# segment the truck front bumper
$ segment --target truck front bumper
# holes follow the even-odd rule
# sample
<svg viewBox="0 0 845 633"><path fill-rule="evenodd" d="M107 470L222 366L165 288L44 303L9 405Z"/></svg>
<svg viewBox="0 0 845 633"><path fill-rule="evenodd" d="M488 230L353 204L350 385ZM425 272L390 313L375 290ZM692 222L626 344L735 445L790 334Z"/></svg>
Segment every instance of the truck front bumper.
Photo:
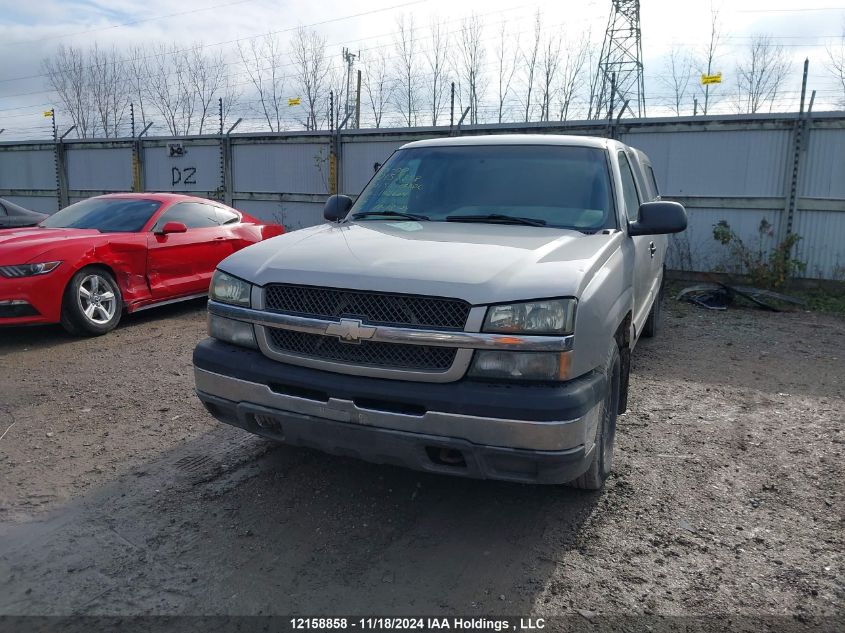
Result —
<svg viewBox="0 0 845 633"><path fill-rule="evenodd" d="M587 467L592 456L599 407L604 391L604 378L598 371L557 386L501 384L464 380L451 383L418 383L339 374L279 363L256 351L206 339L194 351L195 377L198 397L218 420L284 443L315 448L325 452L438 473L533 483L562 483L577 478Z"/></svg>

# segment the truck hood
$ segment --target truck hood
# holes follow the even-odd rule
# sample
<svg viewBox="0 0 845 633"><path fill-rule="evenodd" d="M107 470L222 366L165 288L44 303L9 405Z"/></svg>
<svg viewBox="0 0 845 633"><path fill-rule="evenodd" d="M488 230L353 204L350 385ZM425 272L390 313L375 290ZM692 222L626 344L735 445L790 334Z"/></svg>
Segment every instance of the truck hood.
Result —
<svg viewBox="0 0 845 633"><path fill-rule="evenodd" d="M514 225L471 223L368 221L338 225L323 225L300 230L256 244L232 255L219 265L222 270L256 284L287 283L460 298L476 305L506 301L557 296L577 296L622 240L620 231L589 235L570 230ZM556 280L551 288L549 280Z"/></svg>

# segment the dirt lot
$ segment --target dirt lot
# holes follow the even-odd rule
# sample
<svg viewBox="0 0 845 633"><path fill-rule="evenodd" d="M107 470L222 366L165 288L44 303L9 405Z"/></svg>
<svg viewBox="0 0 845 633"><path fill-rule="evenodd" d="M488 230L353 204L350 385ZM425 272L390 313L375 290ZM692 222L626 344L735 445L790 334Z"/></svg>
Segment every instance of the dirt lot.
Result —
<svg viewBox="0 0 845 633"><path fill-rule="evenodd" d="M620 420L616 472L603 494L438 477L273 445L212 421L193 396L190 356L194 343L204 335L204 307L198 302L136 316L106 337L78 341L53 328L0 330L0 435L0 559L0 614L361 614L579 614L588 623L594 614L729 614L789 616L782 621L821 625L843 612L845 352L845 320L813 313L770 314L737 308L720 314L672 303L661 336L635 350L630 412Z"/></svg>

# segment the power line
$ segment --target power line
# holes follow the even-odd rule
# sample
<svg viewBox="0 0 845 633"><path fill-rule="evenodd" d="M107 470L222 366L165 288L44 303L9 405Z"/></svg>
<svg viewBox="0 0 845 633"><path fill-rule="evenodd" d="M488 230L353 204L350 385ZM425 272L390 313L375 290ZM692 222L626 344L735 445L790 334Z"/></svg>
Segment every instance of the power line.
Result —
<svg viewBox="0 0 845 633"><path fill-rule="evenodd" d="M26 40L19 40L3 42L3 46L16 45L27 43L33 43L70 37L96 32L104 31L138 24L207 11L220 8L244 4L257 1L255 0L236 0L238 1L224 3L206 7L163 15L153 17L134 20L117 24L69 33L43 37Z"/></svg>
<svg viewBox="0 0 845 633"><path fill-rule="evenodd" d="M172 55L187 51L192 49L181 49L177 50L134 58L128 58L120 60L116 63L125 63L130 61L143 60ZM372 36L327 45L327 47L340 46L357 42L361 42L383 37L388 37L398 33L394 31L389 33L377 36ZM56 91L52 89L43 90L7 95L0 98L7 99L18 97L46 94L55 94ZM524 4L482 14L478 17L485 17L491 15L504 13L536 5ZM393 43L389 42L366 48L358 48L362 52L370 51L393 46ZM291 61L272 67L266 67L257 70L269 70L273 68L283 68L296 65L296 62ZM242 64L242 60L235 59L222 64L225 66L232 66ZM444 24L462 21L464 17L447 20ZM46 74L34 75L24 78L27 79L49 76ZM153 77L152 71L146 75L143 75L139 78L149 79ZM427 38L425 36L411 39L410 41L416 42ZM423 26L415 27L412 31L419 31L427 27ZM209 45L199 45L195 47L196 49L203 48L207 46L214 46L214 43ZM458 33L460 29L449 31L447 35ZM236 75L223 75L223 79L231 78ZM252 82L247 81L236 85L248 85ZM175 71L166 74L165 77L169 77L174 75ZM572 22L566 22L553 26L562 26ZM241 40L231 40L234 41L242 41L256 38L244 38ZM291 75L286 75L281 79L290 79ZM0 79L0 82L5 81L12 81L16 79L10 79L4 80ZM527 31L516 32L511 35L523 33ZM423 54L431 51L418 51ZM338 70L335 66L329 70ZM264 35L254 36L257 37L264 37ZM50 103L42 104L43 105L50 105ZM416 0L422 2L426 0ZM6 110L0 109L1 112Z"/></svg>
<svg viewBox="0 0 845 633"><path fill-rule="evenodd" d="M404 3L335 18L320 21L309 24L286 28L262 34L250 36L208 44L198 44L184 49L180 49L169 52L168 54L174 54L191 50L226 45L244 41L253 40L263 37L293 31L302 28L310 28L389 11L427 2L429 0L411 0ZM6 78L0 78L0 83L47 77L47 72L34 75ZM125 63L134 59L127 58L118 61L118 63ZM140 59L148 59L154 56L147 56ZM85 70L90 69L94 66L87 66Z"/></svg>

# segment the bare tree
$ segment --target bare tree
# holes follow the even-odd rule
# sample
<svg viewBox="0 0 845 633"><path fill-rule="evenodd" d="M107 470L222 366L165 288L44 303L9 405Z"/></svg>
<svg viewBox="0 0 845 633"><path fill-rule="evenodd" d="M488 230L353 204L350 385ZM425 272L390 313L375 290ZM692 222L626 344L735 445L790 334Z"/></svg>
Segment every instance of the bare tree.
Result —
<svg viewBox="0 0 845 633"><path fill-rule="evenodd" d="M664 69L658 80L670 91L666 103L676 116L680 116L682 108L687 104L687 97L693 70L693 60L689 51L674 45L670 50L664 65Z"/></svg>
<svg viewBox="0 0 845 633"><path fill-rule="evenodd" d="M154 48L148 60L149 79L146 85L147 100L158 112L164 120L169 132L174 135L188 134L191 128L195 106L194 97L190 90L186 57L176 45L170 46L160 44Z"/></svg>
<svg viewBox="0 0 845 633"><path fill-rule="evenodd" d="M522 56L525 86L525 123L530 120L532 97L535 81L535 75L541 44L541 15L538 8L535 17L534 38L533 45L529 49L527 53L523 52Z"/></svg>
<svg viewBox="0 0 845 633"><path fill-rule="evenodd" d="M436 126L443 107L443 102L447 80L446 67L449 51L449 37L444 28L444 23L441 19L432 18L430 26L430 50L425 53L429 74L427 92L427 99L431 109L431 125Z"/></svg>
<svg viewBox="0 0 845 633"><path fill-rule="evenodd" d="M557 92L558 98L559 120L564 121L568 120L574 101L584 82L583 72L588 60L590 45L589 32L576 41L570 41L566 47L566 57L562 64L560 82Z"/></svg>
<svg viewBox="0 0 845 633"><path fill-rule="evenodd" d="M250 83L254 89L257 96L257 110L261 117L266 121L270 131L281 131L284 106L284 76L282 68L286 60L282 44L276 35L269 33L259 38L250 38L246 43L238 42L239 56Z"/></svg>
<svg viewBox="0 0 845 633"><path fill-rule="evenodd" d="M149 75L147 58L152 55L145 46L134 46L128 50L128 55L124 60L123 68L127 78L127 89L133 102L137 104L136 117L139 121L142 129L147 125L148 120L147 101Z"/></svg>
<svg viewBox="0 0 845 633"><path fill-rule="evenodd" d="M756 113L768 104L768 110L772 110L781 86L790 68L790 64L783 46L775 43L769 35L757 35L752 38L745 56L736 66L737 81L737 91L736 95L738 112Z"/></svg>
<svg viewBox="0 0 845 633"><path fill-rule="evenodd" d="M587 62L590 79L589 88L589 97L587 119L596 119L600 117L599 98L600 85L602 76L600 69L601 54L597 47L590 46L587 55Z"/></svg>
<svg viewBox="0 0 845 633"><path fill-rule="evenodd" d="M561 38L560 34L549 33L546 38L540 62L540 121L549 121L552 102L554 98L557 87L556 79L560 64Z"/></svg>
<svg viewBox="0 0 845 633"><path fill-rule="evenodd" d="M484 90L482 69L485 52L482 42L483 24L479 16L474 14L468 18L464 19L461 27L459 40L460 58L460 72L462 76L464 87L467 91L467 98L469 107L470 124L479 123L479 106Z"/></svg>
<svg viewBox="0 0 845 633"><path fill-rule="evenodd" d="M722 33L718 10L711 7L710 35L707 46L702 55L698 60L698 74L712 75L716 70L715 66L722 39ZM703 114L707 115L717 100L720 84L697 84L699 90L702 95Z"/></svg>
<svg viewBox="0 0 845 633"><path fill-rule="evenodd" d="M512 45L509 45L507 38L507 32L506 23L503 19L499 33L499 39L497 51L497 72L498 84L497 105L498 123L502 123L505 111L505 106L517 65L517 58L519 54L519 36L517 35Z"/></svg>
<svg viewBox="0 0 845 633"><path fill-rule="evenodd" d="M404 123L409 127L415 125L417 120L418 95L419 85L416 42L413 36L413 16L402 15L397 21L397 30L394 42L395 56L395 71L397 78L397 89L394 93L397 109L400 113Z"/></svg>
<svg viewBox="0 0 845 633"><path fill-rule="evenodd" d="M296 83L301 94L305 98L307 111L305 121L305 127L309 130L320 129L325 105L329 75L329 61L326 55L326 39L315 30L302 27L297 30L292 43L292 58L295 68Z"/></svg>
<svg viewBox="0 0 845 633"><path fill-rule="evenodd" d="M231 117L233 112L239 104L242 94L242 90L234 75L226 72L219 90L219 98L222 99L222 121L224 128Z"/></svg>
<svg viewBox="0 0 845 633"><path fill-rule="evenodd" d="M374 124L376 128L380 128L386 105L390 102L395 84L389 79L387 66L386 53L383 47L376 46L377 51L372 60L367 62L364 69L364 87L373 115Z"/></svg>
<svg viewBox="0 0 845 633"><path fill-rule="evenodd" d="M840 105L845 106L845 25L838 44L827 48L828 57L829 57L828 69L835 78L841 92L839 99Z"/></svg>
<svg viewBox="0 0 845 633"><path fill-rule="evenodd" d="M81 138L86 138L92 134L95 114L90 87L90 77L87 69L85 55L82 49L71 46L60 45L54 57L43 60L43 68L51 86L56 92L60 101L76 127L76 135Z"/></svg>
<svg viewBox="0 0 845 633"><path fill-rule="evenodd" d="M198 120L198 133L203 134L207 119L213 120L216 108L217 99L223 96L223 91L226 80L226 67L223 55L219 52L215 55L205 54L202 44L196 44L185 53L185 60L189 89L196 101Z"/></svg>
<svg viewBox="0 0 845 633"><path fill-rule="evenodd" d="M107 138L112 137L117 137L125 114L129 106L129 98L126 81L126 75L122 67L122 63L115 48L107 49L102 49L95 43L88 53L87 71L89 75L88 83L96 115L92 129L92 136L96 136L98 132Z"/></svg>

